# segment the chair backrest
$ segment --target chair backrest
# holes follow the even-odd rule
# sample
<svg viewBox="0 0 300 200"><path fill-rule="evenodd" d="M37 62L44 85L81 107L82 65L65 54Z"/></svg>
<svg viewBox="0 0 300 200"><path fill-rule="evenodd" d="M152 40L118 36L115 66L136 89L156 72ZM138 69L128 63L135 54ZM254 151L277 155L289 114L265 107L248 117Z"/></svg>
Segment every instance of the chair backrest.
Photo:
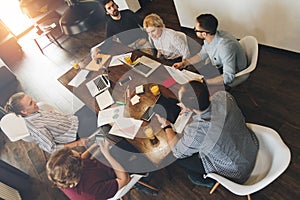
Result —
<svg viewBox="0 0 300 200"><path fill-rule="evenodd" d="M0 124L2 130L6 135L9 139L10 141L14 142L27 137L30 136L29 132L26 125L25 120L23 117L19 116L14 113L9 113L2 117Z"/></svg>
<svg viewBox="0 0 300 200"><path fill-rule="evenodd" d="M254 124L246 124L250 129L254 131L258 139L259 143L259 149L258 154L256 159L256 163L254 168L249 179L243 185L255 185L261 189L269 184L276 179L279 175L283 173L288 166L290 162L291 157L290 150L282 140L279 134L274 130L270 128Z"/></svg>
<svg viewBox="0 0 300 200"><path fill-rule="evenodd" d="M255 124L247 123L247 126L252 130L253 130L258 139L259 143L259 149L258 154L256 160L255 166L249 178L246 182L242 184L238 184L226 178L214 173L207 174L206 176L218 181L222 185L230 191L235 194L240 195L249 195L262 189L271 183L283 173L289 165L291 157L291 154L289 149L282 140L278 133L273 129Z"/></svg>
<svg viewBox="0 0 300 200"><path fill-rule="evenodd" d="M189 51L189 55L188 56L190 55L190 50L188 42L188 38L186 34L180 31L176 31L179 36L183 39L187 46Z"/></svg>
<svg viewBox="0 0 300 200"><path fill-rule="evenodd" d="M242 47L245 52L247 59L247 63L248 67L245 69L239 72L234 76L237 77L238 77L242 75L247 74L251 72L256 68L258 56L258 43L255 37L251 36L246 36L239 40Z"/></svg>
<svg viewBox="0 0 300 200"><path fill-rule="evenodd" d="M17 115L14 113L8 113L2 117L0 122L0 126L2 130L6 135L9 139L9 140L13 142L17 141L21 139L27 142L29 142L33 141L33 139L30 135L29 131L26 125L25 119L21 116ZM41 102L36 103L38 104L39 108L44 110L56 112L60 112L59 110L48 104Z"/></svg>
<svg viewBox="0 0 300 200"><path fill-rule="evenodd" d="M118 192L114 195L115 196L107 200L117 200L124 196L128 191L132 189L135 184L143 177L146 175L134 174L132 174L130 175L131 179L128 184L123 187L117 191Z"/></svg>
<svg viewBox="0 0 300 200"><path fill-rule="evenodd" d="M187 44L187 38L186 34L180 31L176 31L176 32Z"/></svg>

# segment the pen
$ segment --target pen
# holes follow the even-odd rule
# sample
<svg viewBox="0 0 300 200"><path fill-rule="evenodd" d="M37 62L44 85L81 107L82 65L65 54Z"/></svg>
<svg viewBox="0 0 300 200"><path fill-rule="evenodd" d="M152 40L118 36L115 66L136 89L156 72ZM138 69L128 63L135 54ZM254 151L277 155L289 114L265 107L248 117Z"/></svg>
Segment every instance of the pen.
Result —
<svg viewBox="0 0 300 200"><path fill-rule="evenodd" d="M125 103L127 99L125 99L129 96L128 95L129 84L126 88L124 95L124 101Z"/></svg>

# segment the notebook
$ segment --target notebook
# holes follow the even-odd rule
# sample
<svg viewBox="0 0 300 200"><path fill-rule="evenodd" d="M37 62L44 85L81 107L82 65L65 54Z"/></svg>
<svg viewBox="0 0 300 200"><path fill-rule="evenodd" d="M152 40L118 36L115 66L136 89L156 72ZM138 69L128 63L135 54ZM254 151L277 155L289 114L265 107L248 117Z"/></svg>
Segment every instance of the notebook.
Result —
<svg viewBox="0 0 300 200"><path fill-rule="evenodd" d="M110 82L107 78L107 76L101 75L99 75L90 81L86 83L86 85L89 91L93 97L94 97L102 92L103 92L109 88L110 88Z"/></svg>
<svg viewBox="0 0 300 200"><path fill-rule="evenodd" d="M96 56L100 57L97 59L97 61L93 59L85 68L86 70L93 71L99 71L99 69L100 69L105 66L105 65L107 61L111 56L110 55L100 54Z"/></svg>

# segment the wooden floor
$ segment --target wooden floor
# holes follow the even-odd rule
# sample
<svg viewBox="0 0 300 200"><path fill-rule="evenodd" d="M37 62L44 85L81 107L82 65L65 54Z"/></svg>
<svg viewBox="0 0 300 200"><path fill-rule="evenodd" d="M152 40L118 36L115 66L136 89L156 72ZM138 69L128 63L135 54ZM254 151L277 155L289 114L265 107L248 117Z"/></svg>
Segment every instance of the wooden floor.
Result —
<svg viewBox="0 0 300 200"><path fill-rule="evenodd" d="M273 128L279 133L292 152L292 159L289 167L282 175L266 188L252 195L252 199L291 200L300 198L300 127L299 123L300 119L300 54L289 52L268 47L260 46L257 68L243 86L231 90L248 122L260 124ZM91 47L104 40L104 23L94 29L73 37L64 37L59 39L65 49L61 49L55 45L51 45L45 49L45 55L41 54L29 36L26 36L19 41L23 47L24 55L22 59L11 61L7 63L18 78L24 90L39 101L43 101L55 105L63 111L73 113L79 109L84 104L75 97L57 81L58 77L71 67L72 60L76 60L88 55ZM25 199L57 199L62 200L67 198L61 192L49 185L45 172L45 160L44 155L35 144L20 141L12 143L7 140L0 148L0 158L30 175L34 179L33 190ZM188 179L185 173L177 165L170 165L169 169L173 178L170 180L166 169L159 170L154 175L150 183L160 189L158 195L154 197L146 195L136 190L130 191L130 199L211 199L217 200L232 199L247 199L234 195L221 186L210 196L208 188L193 185ZM163 17L167 27L180 30L179 23L172 0L155 0L147 4L139 13L142 17L154 11ZM181 29L194 38L194 34L191 30ZM250 97L259 105L255 106ZM129 199L127 195L125 199Z"/></svg>

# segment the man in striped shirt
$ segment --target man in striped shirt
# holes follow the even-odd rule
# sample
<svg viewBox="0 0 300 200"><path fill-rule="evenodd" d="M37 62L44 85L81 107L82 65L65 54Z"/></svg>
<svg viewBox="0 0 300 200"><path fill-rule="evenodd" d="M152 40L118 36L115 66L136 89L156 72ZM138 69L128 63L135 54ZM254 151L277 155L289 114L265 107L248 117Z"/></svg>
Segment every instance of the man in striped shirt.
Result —
<svg viewBox="0 0 300 200"><path fill-rule="evenodd" d="M49 111L40 109L35 101L29 96L21 92L15 94L11 96L6 105L5 108L7 112L13 112L24 117L25 121L31 137L39 146L42 150L52 153L56 150L65 147L86 146L87 138L78 139L77 131L79 122L77 116L74 115L61 113L53 111Z"/></svg>

